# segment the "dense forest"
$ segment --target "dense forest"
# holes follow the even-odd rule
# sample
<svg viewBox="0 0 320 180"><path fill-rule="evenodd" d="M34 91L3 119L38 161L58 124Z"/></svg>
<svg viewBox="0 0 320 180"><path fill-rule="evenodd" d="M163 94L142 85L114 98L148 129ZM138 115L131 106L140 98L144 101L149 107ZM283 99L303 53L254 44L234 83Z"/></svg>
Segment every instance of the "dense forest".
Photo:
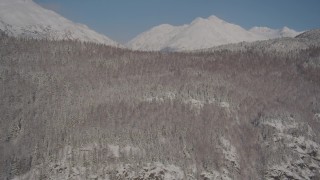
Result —
<svg viewBox="0 0 320 180"><path fill-rule="evenodd" d="M71 41L54 41L23 39L14 38L1 34L0 39L0 179L244 179L320 179L320 46L315 46L282 53L253 48L239 51L219 50L212 52L175 53L161 52L139 52L90 43Z"/></svg>

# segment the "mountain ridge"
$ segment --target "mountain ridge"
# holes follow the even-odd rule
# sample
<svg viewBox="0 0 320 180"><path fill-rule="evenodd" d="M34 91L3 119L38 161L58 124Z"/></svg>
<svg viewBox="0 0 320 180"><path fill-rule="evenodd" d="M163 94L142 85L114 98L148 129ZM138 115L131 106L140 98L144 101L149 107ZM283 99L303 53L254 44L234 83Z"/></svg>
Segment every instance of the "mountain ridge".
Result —
<svg viewBox="0 0 320 180"><path fill-rule="evenodd" d="M154 27L140 34L131 40L126 45L127 47L134 50L158 51L164 50L179 51L203 49L228 44L242 42L251 42L259 40L264 40L285 37L293 37L301 33L286 27L282 28L280 30L262 27L254 27L249 30L247 30L238 25L227 22L213 15L206 18L198 17L189 24L179 26L175 26L167 24L162 24Z"/></svg>
<svg viewBox="0 0 320 180"><path fill-rule="evenodd" d="M108 45L121 47L122 45L106 36L98 33L91 29L87 26L83 24L73 22L67 19L53 11L44 8L39 5L31 0L2 0L0 3L0 29L10 36L30 38L40 39L61 40L65 39L85 41L86 42L91 42Z"/></svg>

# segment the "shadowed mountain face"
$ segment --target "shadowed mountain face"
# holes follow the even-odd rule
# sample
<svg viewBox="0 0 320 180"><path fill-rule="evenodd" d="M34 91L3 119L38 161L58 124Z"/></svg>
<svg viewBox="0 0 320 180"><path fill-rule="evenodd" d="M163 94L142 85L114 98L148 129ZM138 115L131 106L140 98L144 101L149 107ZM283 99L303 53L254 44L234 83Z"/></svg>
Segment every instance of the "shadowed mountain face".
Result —
<svg viewBox="0 0 320 180"><path fill-rule="evenodd" d="M214 52L184 53L136 52L87 43L16 39L1 34L0 46L0 179L203 179L319 179L320 165L320 47L314 45L288 52L275 53L275 51L263 47L240 50L219 50Z"/></svg>

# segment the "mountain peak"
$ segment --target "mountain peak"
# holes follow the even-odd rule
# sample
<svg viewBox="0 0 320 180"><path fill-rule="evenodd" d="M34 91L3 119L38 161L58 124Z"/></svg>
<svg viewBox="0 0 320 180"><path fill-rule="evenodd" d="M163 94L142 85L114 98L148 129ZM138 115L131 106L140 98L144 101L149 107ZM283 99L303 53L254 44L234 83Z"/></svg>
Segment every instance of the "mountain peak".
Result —
<svg viewBox="0 0 320 180"><path fill-rule="evenodd" d="M285 26L280 30L283 32L295 32L295 30L288 28L290 27Z"/></svg>
<svg viewBox="0 0 320 180"><path fill-rule="evenodd" d="M285 26L281 29L284 30L289 30L291 29L286 26Z"/></svg>
<svg viewBox="0 0 320 180"><path fill-rule="evenodd" d="M224 22L224 20L223 20L218 17L214 15L212 15L208 17L208 20L213 21L220 22Z"/></svg>
<svg viewBox="0 0 320 180"><path fill-rule="evenodd" d="M195 24L200 23L205 21L207 20L201 17L198 17L192 21L191 24Z"/></svg>
<svg viewBox="0 0 320 180"><path fill-rule="evenodd" d="M207 18L198 17L191 22L191 24L206 23L220 23L225 22L225 21L221 19L214 15L210 16Z"/></svg>
<svg viewBox="0 0 320 180"><path fill-rule="evenodd" d="M303 32L298 32L294 30L289 28L286 26L284 26L280 31L281 36L284 37L294 37L302 33Z"/></svg>

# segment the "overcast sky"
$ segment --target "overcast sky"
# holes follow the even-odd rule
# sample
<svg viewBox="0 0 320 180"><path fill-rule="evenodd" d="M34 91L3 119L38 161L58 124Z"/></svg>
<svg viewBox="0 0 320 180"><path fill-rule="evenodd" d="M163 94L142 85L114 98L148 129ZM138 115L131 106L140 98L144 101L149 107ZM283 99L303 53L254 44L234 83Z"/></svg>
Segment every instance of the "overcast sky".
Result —
<svg viewBox="0 0 320 180"><path fill-rule="evenodd" d="M102 33L115 40L123 43L131 39L138 34L154 26L165 23L175 25L180 25L189 23L197 17L207 17L211 15L215 15L224 20L241 26L248 29L254 26L265 26L273 28L282 28L284 25L299 31L315 28L320 28L320 0L33 0L44 7L55 11L73 21L85 24L98 32Z"/></svg>

